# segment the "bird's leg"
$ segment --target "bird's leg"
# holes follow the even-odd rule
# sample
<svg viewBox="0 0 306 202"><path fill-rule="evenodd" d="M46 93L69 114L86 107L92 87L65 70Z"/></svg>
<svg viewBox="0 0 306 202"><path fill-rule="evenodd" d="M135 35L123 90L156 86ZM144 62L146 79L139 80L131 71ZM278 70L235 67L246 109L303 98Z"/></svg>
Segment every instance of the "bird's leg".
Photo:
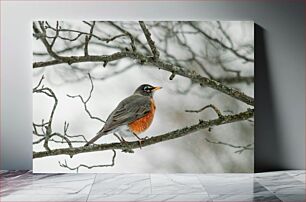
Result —
<svg viewBox="0 0 306 202"><path fill-rule="evenodd" d="M128 143L123 137L115 133L113 133L116 138L120 141L120 143L124 148L122 150L123 152L132 153L134 152L127 143Z"/></svg>
<svg viewBox="0 0 306 202"><path fill-rule="evenodd" d="M147 137L143 138L139 138L137 134L135 133L132 134L136 137L137 137L140 148L141 150L142 148L142 143L146 138L147 140Z"/></svg>
<svg viewBox="0 0 306 202"><path fill-rule="evenodd" d="M119 135L115 133L112 134L121 142L119 143L126 143L126 141Z"/></svg>
<svg viewBox="0 0 306 202"><path fill-rule="evenodd" d="M120 136L119 138L121 143L127 144L127 142L124 138Z"/></svg>

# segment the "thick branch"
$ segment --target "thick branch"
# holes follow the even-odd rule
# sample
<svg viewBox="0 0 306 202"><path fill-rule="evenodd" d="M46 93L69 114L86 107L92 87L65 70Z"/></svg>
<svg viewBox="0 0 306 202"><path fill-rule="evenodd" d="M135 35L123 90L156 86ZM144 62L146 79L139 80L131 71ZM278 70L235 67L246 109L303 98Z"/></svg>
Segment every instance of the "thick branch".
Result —
<svg viewBox="0 0 306 202"><path fill-rule="evenodd" d="M252 76L237 76L233 77L222 77L216 78L217 81L221 83L232 84L240 83L244 83L249 84L254 83L254 77Z"/></svg>
<svg viewBox="0 0 306 202"><path fill-rule="evenodd" d="M186 68L179 67L169 63L159 60L155 61L153 58L144 56L140 53L136 52L122 51L123 52L118 52L111 55L100 55L102 56L97 55L89 56L76 56L66 57L64 61L58 61L57 64L64 63L73 64L71 63L94 62L102 62L106 63L112 61L124 58L128 58L135 59L141 64L151 65L170 72L173 74L179 75L191 79L194 83L198 83L202 86L207 86L224 93L249 105L254 106L254 99L237 90L224 85L219 82L215 80L204 77L196 73L197 72L190 71ZM41 67L46 65L41 63L38 65L34 63L33 68Z"/></svg>
<svg viewBox="0 0 306 202"><path fill-rule="evenodd" d="M152 137L143 141L141 145L143 148L147 146L166 141L182 137L202 129L208 128L214 126L220 125L246 120L254 116L254 109L249 109L246 111L238 114L232 115L227 115L217 119L205 121L202 120L197 124L157 136ZM120 143L114 143L94 145L85 147L68 148L60 149L56 149L49 151L33 152L33 158L40 158L49 156L62 155L68 155L72 156L77 154L91 152L110 150L117 149L123 149L127 146L132 149L139 148L139 141L134 141L132 142L127 142L125 146Z"/></svg>
<svg viewBox="0 0 306 202"><path fill-rule="evenodd" d="M254 98L251 97L235 89L222 84L219 82L215 80L204 77L194 72L188 71L187 71L185 67L184 69L180 67L174 66L173 64L162 62L164 61L159 60L155 62L153 62L149 61L148 64L151 64L165 70L188 78L191 79L194 83L198 83L202 86L207 86L224 93L249 105L254 106Z"/></svg>

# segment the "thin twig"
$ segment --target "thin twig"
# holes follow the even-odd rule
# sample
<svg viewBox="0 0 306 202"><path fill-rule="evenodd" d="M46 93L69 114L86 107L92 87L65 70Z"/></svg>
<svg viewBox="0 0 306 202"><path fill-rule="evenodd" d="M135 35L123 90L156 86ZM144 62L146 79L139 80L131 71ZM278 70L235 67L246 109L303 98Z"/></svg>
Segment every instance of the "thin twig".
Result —
<svg viewBox="0 0 306 202"><path fill-rule="evenodd" d="M132 49L133 52L136 51L135 40L131 33L117 25L113 22L112 21L108 21L108 23L120 31L126 35L130 38L130 45Z"/></svg>
<svg viewBox="0 0 306 202"><path fill-rule="evenodd" d="M206 141L213 144L223 145L231 147L237 149L239 149L234 152L235 153L239 153L240 155L243 151L248 150L252 150L255 149L251 146L254 144L250 144L243 146L239 146L224 142L220 141L214 141L210 140L207 138L205 138Z"/></svg>
<svg viewBox="0 0 306 202"><path fill-rule="evenodd" d="M90 36L86 35L85 40L84 55L87 56L88 56L88 48L89 42L91 39L93 35L94 25L95 27L95 21L93 21L93 22L90 29L89 35Z"/></svg>
<svg viewBox="0 0 306 202"><path fill-rule="evenodd" d="M92 93L94 89L94 87L92 79L90 74L88 72L89 80L90 78L91 88L89 94L86 100L80 95L71 95L67 94L68 97L73 98L80 98L80 99L83 104L84 108L86 112L92 120L93 119L97 120L103 123L105 123L105 121L98 117L92 115L87 106L88 101L89 102L92 95Z"/></svg>
<svg viewBox="0 0 306 202"><path fill-rule="evenodd" d="M58 162L61 167L66 168L70 170L76 170L77 174L78 173L80 168L83 167L89 169L105 167L113 167L115 165L116 151L114 150L112 150L113 152L112 160L110 164L94 165L88 166L90 165L81 164L75 167L71 167L68 165L66 159L64 163Z"/></svg>
<svg viewBox="0 0 306 202"><path fill-rule="evenodd" d="M217 44L218 44L223 48L230 51L231 52L236 56L246 61L247 62L254 62L254 59L252 58L248 58L248 57L241 54L236 50L231 47L228 46L221 42L219 39L215 38L212 37L205 32L194 24L195 23L189 22L188 24L193 28L196 30L208 39L216 43Z"/></svg>
<svg viewBox="0 0 306 202"><path fill-rule="evenodd" d="M210 105L205 106L198 110L185 110L185 112L196 113L202 112L203 111L208 108L209 108L213 109L216 114L217 114L219 118L222 118L223 116L221 112L217 107L212 104L208 104Z"/></svg>
<svg viewBox="0 0 306 202"><path fill-rule="evenodd" d="M52 89L42 86L40 87L41 83L42 85L42 79L43 81L44 77L43 75L39 82L37 86L33 89L33 93L41 93L46 95L54 99L54 104L50 114L48 123L46 127L46 132L45 134L46 136L44 140L44 146L47 151L50 151L50 149L48 145L49 139L52 135L51 136L52 130L52 123L55 111L58 104L58 100L55 94ZM42 129L43 131L44 124L43 122L41 127Z"/></svg>

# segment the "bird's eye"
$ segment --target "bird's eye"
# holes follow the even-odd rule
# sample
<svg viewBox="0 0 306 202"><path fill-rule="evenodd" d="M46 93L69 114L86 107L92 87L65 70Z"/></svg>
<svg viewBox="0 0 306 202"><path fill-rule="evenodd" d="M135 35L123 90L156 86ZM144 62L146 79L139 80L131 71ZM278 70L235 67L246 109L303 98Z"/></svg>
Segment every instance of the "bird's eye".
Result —
<svg viewBox="0 0 306 202"><path fill-rule="evenodd" d="M144 86L143 90L146 91L150 91L149 87L148 86Z"/></svg>

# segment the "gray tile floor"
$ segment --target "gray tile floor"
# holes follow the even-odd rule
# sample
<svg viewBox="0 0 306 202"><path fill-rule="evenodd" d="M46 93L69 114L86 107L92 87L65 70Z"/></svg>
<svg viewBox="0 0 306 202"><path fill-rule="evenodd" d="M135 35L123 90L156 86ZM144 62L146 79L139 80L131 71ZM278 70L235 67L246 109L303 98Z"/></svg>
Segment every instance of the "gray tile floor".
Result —
<svg viewBox="0 0 306 202"><path fill-rule="evenodd" d="M285 201L300 202L305 201L305 171L293 170L295 171L283 171L253 174L33 174L29 171L1 171L0 196L0 201L59 201L63 202L74 201L133 201L193 201L191 202L201 201Z"/></svg>

